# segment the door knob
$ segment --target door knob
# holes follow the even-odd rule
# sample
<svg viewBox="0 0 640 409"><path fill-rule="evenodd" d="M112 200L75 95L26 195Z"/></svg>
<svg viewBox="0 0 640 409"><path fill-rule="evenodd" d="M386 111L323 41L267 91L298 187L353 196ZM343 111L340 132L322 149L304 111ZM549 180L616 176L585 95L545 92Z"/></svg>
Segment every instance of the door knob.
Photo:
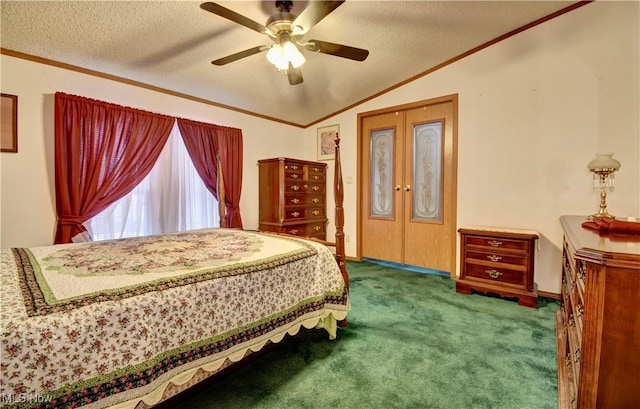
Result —
<svg viewBox="0 0 640 409"><path fill-rule="evenodd" d="M400 191L401 190L401 186L400 185L396 185L394 189L397 191Z"/></svg>
<svg viewBox="0 0 640 409"><path fill-rule="evenodd" d="M406 192L410 191L410 185L405 185L404 190L404 191L408 191Z"/></svg>

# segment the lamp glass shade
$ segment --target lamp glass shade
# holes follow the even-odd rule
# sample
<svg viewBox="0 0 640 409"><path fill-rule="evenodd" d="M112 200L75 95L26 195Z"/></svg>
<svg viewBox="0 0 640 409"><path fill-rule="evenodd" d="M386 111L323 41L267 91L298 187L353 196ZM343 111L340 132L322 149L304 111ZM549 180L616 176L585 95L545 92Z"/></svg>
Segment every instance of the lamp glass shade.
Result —
<svg viewBox="0 0 640 409"><path fill-rule="evenodd" d="M283 47L279 44L274 44L267 53L267 59L280 70L284 70L288 68L288 61L284 53Z"/></svg>
<svg viewBox="0 0 640 409"><path fill-rule="evenodd" d="M268 61L270 62L280 70L287 70L289 67L289 62L295 69L305 63L306 59L294 44L289 41L287 41L281 44L277 43L272 45L267 54Z"/></svg>
<svg viewBox="0 0 640 409"><path fill-rule="evenodd" d="M300 67L306 61L305 58L295 45L291 42L286 42L283 47L285 57L290 61L293 67L296 68Z"/></svg>
<svg viewBox="0 0 640 409"><path fill-rule="evenodd" d="M600 154L596 155L596 159L592 160L588 165L588 169L593 172L604 170L616 171L620 169L621 163L617 160L612 158L613 154L611 153L604 154Z"/></svg>

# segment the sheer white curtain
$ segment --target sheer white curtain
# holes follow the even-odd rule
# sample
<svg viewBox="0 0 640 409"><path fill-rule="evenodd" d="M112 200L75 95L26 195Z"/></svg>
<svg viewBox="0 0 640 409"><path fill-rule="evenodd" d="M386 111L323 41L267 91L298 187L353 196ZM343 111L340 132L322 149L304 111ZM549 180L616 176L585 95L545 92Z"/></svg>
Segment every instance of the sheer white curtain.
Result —
<svg viewBox="0 0 640 409"><path fill-rule="evenodd" d="M210 227L220 227L220 222L218 212L217 201L207 189L198 174L188 154L176 123L174 125L171 134L158 160L149 174L133 191L87 222L85 226L93 240L101 240L150 235Z"/></svg>

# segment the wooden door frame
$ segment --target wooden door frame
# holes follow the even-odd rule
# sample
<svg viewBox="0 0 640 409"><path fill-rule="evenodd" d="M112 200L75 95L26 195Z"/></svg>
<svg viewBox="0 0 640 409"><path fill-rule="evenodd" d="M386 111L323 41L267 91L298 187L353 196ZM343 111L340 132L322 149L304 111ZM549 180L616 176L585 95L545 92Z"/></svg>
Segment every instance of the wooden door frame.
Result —
<svg viewBox="0 0 640 409"><path fill-rule="evenodd" d="M458 93L390 107L359 113L357 116L357 178L356 189L357 193L356 208L356 260L362 261L362 224L361 219L362 215L361 208L363 200L363 173L361 168L362 164L363 139L362 135L363 125L363 120L368 117L413 109L429 105L433 105L451 102L453 106L453 128L452 132L453 136L452 147L452 178L451 183L453 184L452 205L452 220L451 227L452 231L450 236L454 240L450 244L452 248L451 255L452 258L451 263L452 268L451 277L457 276L456 266L457 262L457 192L458 188L457 184L458 158Z"/></svg>

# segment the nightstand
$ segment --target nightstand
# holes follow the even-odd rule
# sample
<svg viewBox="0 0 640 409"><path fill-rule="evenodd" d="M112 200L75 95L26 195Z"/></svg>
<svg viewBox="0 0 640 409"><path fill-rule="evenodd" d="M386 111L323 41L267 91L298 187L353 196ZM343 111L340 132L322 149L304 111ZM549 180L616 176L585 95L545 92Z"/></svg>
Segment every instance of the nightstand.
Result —
<svg viewBox="0 0 640 409"><path fill-rule="evenodd" d="M474 291L482 293L493 293L505 298L517 298L519 305L537 308L537 290L534 278L535 244L538 238L537 232L526 230L479 228L459 228L461 246L460 259L461 274L456 281L456 292L464 294L470 294Z"/></svg>

